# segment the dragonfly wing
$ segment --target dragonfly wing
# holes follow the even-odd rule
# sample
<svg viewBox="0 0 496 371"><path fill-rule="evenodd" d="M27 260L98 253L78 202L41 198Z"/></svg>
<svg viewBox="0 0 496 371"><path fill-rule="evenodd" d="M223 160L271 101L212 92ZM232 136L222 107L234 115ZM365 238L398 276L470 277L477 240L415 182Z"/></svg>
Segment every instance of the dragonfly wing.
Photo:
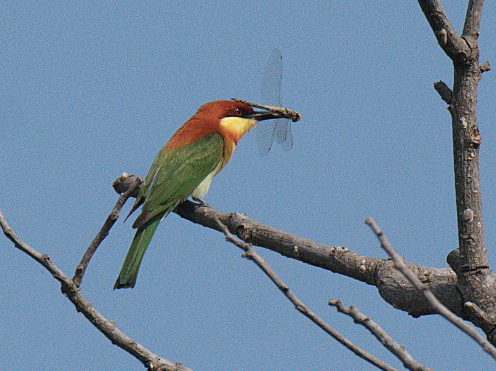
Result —
<svg viewBox="0 0 496 371"><path fill-rule="evenodd" d="M267 120L265 121L261 121L256 124L256 129L257 143L259 152L262 156L268 153L272 145L273 140L274 136L275 124L274 120Z"/></svg>
<svg viewBox="0 0 496 371"><path fill-rule="evenodd" d="M275 124L275 128L274 132L276 140L284 150L289 150L292 148L293 144L291 129L291 121L288 119L277 119Z"/></svg>
<svg viewBox="0 0 496 371"><path fill-rule="evenodd" d="M271 54L263 76L261 88L261 94L260 103L268 105L277 106L281 106L281 96L280 92L282 76L282 54L278 49L274 49ZM272 145L277 120L268 120L257 123L256 127L257 141L260 154L265 155L270 149Z"/></svg>
<svg viewBox="0 0 496 371"><path fill-rule="evenodd" d="M262 80L261 92L261 96L262 104L281 106L281 92L282 70L282 55L279 49L275 48L271 54Z"/></svg>
<svg viewBox="0 0 496 371"><path fill-rule="evenodd" d="M291 149L293 144L291 132L291 121L288 119L277 119L275 120L268 120L257 124L257 141L260 153L264 155L270 150L274 137L283 149L287 150ZM261 95L261 103L268 105L282 107L281 92L282 70L282 55L279 49L275 48L272 52L267 65L262 82Z"/></svg>

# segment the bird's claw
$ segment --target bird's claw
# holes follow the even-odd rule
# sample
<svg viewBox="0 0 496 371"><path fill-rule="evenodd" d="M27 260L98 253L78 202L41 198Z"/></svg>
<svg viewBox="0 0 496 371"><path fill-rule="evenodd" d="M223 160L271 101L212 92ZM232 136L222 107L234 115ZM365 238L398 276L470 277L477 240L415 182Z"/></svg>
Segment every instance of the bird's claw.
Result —
<svg viewBox="0 0 496 371"><path fill-rule="evenodd" d="M198 206L206 207L210 207L210 205L204 201L204 200L200 198L195 196L191 196L192 199L200 205Z"/></svg>

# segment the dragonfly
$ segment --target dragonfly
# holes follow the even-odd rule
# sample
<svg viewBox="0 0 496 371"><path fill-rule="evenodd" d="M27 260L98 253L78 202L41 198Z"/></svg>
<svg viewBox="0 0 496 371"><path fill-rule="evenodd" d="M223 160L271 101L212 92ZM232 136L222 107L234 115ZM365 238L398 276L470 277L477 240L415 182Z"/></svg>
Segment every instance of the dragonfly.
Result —
<svg viewBox="0 0 496 371"><path fill-rule="evenodd" d="M293 141L291 131L291 120L287 118L281 118L257 123L256 128L257 143L259 151L262 156L268 153L272 146L274 139L285 150L290 150L293 145ZM282 107L281 96L282 66L282 55L280 50L276 48L272 51L262 80L261 89L261 96L260 100L262 104L270 106Z"/></svg>

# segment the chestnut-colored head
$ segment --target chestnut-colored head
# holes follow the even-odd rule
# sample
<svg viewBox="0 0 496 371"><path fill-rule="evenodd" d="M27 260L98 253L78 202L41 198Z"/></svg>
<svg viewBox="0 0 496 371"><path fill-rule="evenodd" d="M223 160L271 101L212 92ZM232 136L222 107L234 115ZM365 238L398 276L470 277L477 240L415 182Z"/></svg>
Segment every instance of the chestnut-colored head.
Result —
<svg viewBox="0 0 496 371"><path fill-rule="evenodd" d="M180 145L189 143L197 139L214 132L218 132L223 136L224 140L238 142L242 135L246 132L259 121L278 117L268 112L255 112L252 107L241 103L227 100L219 100L203 104L192 117L181 126L166 144L167 147L174 147Z"/></svg>

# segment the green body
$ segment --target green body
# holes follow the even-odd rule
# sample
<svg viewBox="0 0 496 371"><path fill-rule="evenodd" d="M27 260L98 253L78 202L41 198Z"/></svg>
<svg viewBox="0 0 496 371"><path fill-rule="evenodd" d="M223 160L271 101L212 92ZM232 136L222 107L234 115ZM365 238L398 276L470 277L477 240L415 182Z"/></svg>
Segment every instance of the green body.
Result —
<svg viewBox="0 0 496 371"><path fill-rule="evenodd" d="M201 196L208 190L209 183L213 175L221 169L227 161L224 155L224 140L221 134L215 132L204 136L190 143L171 148L166 145L159 151L142 185L130 214L142 204L142 212L133 224L137 230L127 254L119 275L113 289L132 287L135 285L140 264L144 254L160 221L165 217L181 202L187 199L191 194ZM200 192L196 192L201 184Z"/></svg>

